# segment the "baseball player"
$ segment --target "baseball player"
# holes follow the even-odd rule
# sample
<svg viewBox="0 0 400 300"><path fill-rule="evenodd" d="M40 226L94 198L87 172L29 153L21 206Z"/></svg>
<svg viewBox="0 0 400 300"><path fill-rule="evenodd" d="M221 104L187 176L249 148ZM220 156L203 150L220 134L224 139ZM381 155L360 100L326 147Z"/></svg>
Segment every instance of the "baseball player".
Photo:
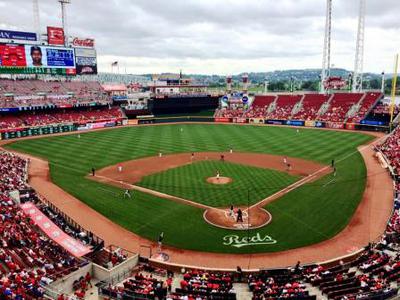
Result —
<svg viewBox="0 0 400 300"><path fill-rule="evenodd" d="M232 205L231 204L229 213L230 217L234 217L234 206Z"/></svg>
<svg viewBox="0 0 400 300"><path fill-rule="evenodd" d="M122 166L120 164L118 167L118 172L121 173L122 171Z"/></svg>
<svg viewBox="0 0 400 300"><path fill-rule="evenodd" d="M240 208L239 208L237 212L237 217L236 221L237 223L242 222L243 222L243 214Z"/></svg>
<svg viewBox="0 0 400 300"><path fill-rule="evenodd" d="M220 178L220 174L218 170L216 174L216 179L219 180Z"/></svg>
<svg viewBox="0 0 400 300"><path fill-rule="evenodd" d="M158 252L161 253L163 240L164 238L164 232L161 232L158 238Z"/></svg>
<svg viewBox="0 0 400 300"><path fill-rule="evenodd" d="M127 198L131 198L131 195L129 189L126 189L124 193L124 198L129 197Z"/></svg>

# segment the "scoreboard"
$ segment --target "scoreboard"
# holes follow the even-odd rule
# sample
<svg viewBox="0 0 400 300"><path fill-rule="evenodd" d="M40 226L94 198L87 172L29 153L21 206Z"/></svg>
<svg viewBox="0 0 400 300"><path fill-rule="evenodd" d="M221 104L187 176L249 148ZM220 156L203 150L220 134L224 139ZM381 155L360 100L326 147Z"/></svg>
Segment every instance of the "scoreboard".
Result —
<svg viewBox="0 0 400 300"><path fill-rule="evenodd" d="M56 47L36 45L18 44L8 44L0 43L0 74L48 74L71 75L76 75L75 50L71 48Z"/></svg>

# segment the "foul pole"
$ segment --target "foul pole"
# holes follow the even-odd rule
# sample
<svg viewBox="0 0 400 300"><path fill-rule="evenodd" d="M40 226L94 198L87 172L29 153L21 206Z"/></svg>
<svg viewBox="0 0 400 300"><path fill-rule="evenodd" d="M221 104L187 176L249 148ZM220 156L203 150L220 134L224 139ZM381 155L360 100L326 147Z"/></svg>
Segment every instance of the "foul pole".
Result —
<svg viewBox="0 0 400 300"><path fill-rule="evenodd" d="M390 115L390 131L392 130L393 124L394 112L395 104L395 100L397 84L398 68L399 54L396 54L395 58L394 75L393 73L392 86L391 98Z"/></svg>
<svg viewBox="0 0 400 300"><path fill-rule="evenodd" d="M322 65L321 80L320 89L321 93L325 93L325 88L324 83L326 79L330 76L330 71L331 49L331 37L332 15L332 0L327 0L326 5L326 17L325 32L324 37L323 58Z"/></svg>

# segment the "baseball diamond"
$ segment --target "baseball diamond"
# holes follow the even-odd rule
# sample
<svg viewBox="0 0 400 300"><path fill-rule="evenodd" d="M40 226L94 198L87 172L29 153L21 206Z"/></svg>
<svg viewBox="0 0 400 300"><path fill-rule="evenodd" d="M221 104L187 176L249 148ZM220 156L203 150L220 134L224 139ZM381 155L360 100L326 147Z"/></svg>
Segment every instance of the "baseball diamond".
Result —
<svg viewBox="0 0 400 300"><path fill-rule="evenodd" d="M292 128L211 125L164 125L93 132L82 134L80 140L74 135L61 136L20 141L6 146L11 149L32 154L48 160L52 181L68 192L113 221L147 239L154 240L162 230L165 234L164 245L190 250L227 253L262 253L282 251L319 243L335 236L347 226L363 196L367 177L364 162L357 147L372 141L372 136L358 133L315 130L303 130L300 135ZM182 162L177 162L174 169L167 165L166 170L146 177L146 164L138 168L124 166L122 173L134 176L127 183L135 183L135 177L140 178L139 185L168 195L186 198L192 202L227 208L232 204L246 205L247 193L251 205L281 190L295 182L296 178L267 169L263 170L248 166L232 164L226 154L226 163L214 159L228 149L232 145L237 153L263 153L307 160L323 169L335 157L338 175L335 184L326 185L332 178L332 174L328 174L314 181L301 185L262 207L272 215L272 221L266 226L254 231L250 228L251 234L269 235L278 242L270 245L255 245L251 247L234 248L224 245L223 239L230 231L207 224L203 218L203 208L176 201L167 201L148 192L135 191L132 199L123 199L123 189L95 182L87 178L90 169L93 165L101 176L101 168L109 166L117 172L117 165L136 158L155 157L161 148L164 154L162 160L175 153L184 153L185 166L179 167ZM233 178L242 178L243 183L235 182L238 186L207 187L204 178L207 174L212 176L217 168L222 169L222 174L230 173ZM189 153L200 153L205 150L217 152L215 158L191 163ZM285 169L281 157L275 162ZM294 161L292 173L299 172ZM104 191L113 192L115 196ZM255 164L249 160L250 166ZM314 167L314 173L319 169Z"/></svg>
<svg viewBox="0 0 400 300"><path fill-rule="evenodd" d="M41 0L22 1L0 0L0 300L389 300L400 299L400 140L399 55L395 55L400 40L398 16L400 12L399 0L234 1L230 0L109 1Z"/></svg>

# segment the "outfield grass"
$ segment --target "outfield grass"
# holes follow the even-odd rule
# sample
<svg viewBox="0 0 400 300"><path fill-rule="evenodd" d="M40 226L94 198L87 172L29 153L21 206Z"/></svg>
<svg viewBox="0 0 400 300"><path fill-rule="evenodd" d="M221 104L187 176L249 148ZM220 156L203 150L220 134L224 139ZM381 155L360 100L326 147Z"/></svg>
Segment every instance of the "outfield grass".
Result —
<svg viewBox="0 0 400 300"><path fill-rule="evenodd" d="M165 244L181 248L217 252L244 253L271 252L285 250L320 242L333 236L345 227L355 210L361 198L365 185L366 170L361 155L356 152L356 147L371 140L370 136L359 133L301 129L299 134L294 128L258 126L211 125L172 125L137 127L127 127L113 130L89 132L81 135L80 139L75 135L47 137L31 140L19 141L6 146L12 149L29 153L49 160L52 180L62 188L115 222L132 231L155 241L162 230L165 234ZM256 246L239 248L223 245L223 237L233 232L208 225L202 218L203 210L137 192L134 199L123 199L121 190L84 178L93 165L97 170L106 166L141 157L157 155L160 150L164 153L175 153L209 151L227 151L231 146L237 151L265 153L297 157L327 164L334 158L337 162L337 183L325 185L332 179L331 175L297 189L267 206L273 217L272 223L263 228L251 231L250 234L269 235L278 242L272 245ZM241 232L238 236L247 236L247 232Z"/></svg>
<svg viewBox="0 0 400 300"><path fill-rule="evenodd" d="M229 207L230 205L239 206L248 204L252 205L284 188L298 180L300 177L292 176L286 173L273 170L254 167L237 164L212 160L214 161L201 161L171 169L144 177L137 185L172 195L180 197L213 207ZM224 185L218 185L207 183L206 178L215 176L217 169L221 175L233 179L231 183Z"/></svg>

